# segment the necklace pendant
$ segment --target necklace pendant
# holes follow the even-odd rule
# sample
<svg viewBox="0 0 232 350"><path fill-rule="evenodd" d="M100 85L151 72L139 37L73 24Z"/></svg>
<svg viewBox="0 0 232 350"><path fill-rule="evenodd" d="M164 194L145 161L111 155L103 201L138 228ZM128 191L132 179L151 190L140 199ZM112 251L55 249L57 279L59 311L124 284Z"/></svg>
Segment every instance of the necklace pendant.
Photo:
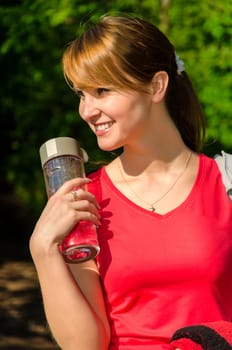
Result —
<svg viewBox="0 0 232 350"><path fill-rule="evenodd" d="M155 212L155 208L152 206L153 207L149 208L152 212Z"/></svg>

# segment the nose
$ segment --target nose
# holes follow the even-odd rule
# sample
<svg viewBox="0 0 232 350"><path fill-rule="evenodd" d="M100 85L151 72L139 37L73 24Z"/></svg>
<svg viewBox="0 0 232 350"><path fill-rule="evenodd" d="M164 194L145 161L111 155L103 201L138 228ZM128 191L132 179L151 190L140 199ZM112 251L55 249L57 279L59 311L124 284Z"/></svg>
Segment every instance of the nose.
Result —
<svg viewBox="0 0 232 350"><path fill-rule="evenodd" d="M97 105L97 100L94 96L90 94L86 94L84 98L82 99L81 100L79 106L79 113L83 120L84 120L87 122L88 122L94 117L98 116L100 112L100 111Z"/></svg>

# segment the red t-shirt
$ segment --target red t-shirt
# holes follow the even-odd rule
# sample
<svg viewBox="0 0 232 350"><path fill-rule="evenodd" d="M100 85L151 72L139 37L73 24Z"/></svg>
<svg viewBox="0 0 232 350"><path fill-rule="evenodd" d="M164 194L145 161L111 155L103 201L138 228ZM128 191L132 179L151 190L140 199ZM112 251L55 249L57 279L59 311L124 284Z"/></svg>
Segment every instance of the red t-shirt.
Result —
<svg viewBox="0 0 232 350"><path fill-rule="evenodd" d="M227 195L217 166L215 161L200 154L198 174L192 189L186 200L181 205L164 215L159 214L144 209L135 204L123 195L114 185L103 168L90 175L93 180L92 188L100 202L101 208L102 224L98 231L100 246L98 261L105 296L106 306L111 327L112 336L110 350L161 350L169 348L168 344L171 336L178 328L188 325L217 320L232 320L232 205Z"/></svg>

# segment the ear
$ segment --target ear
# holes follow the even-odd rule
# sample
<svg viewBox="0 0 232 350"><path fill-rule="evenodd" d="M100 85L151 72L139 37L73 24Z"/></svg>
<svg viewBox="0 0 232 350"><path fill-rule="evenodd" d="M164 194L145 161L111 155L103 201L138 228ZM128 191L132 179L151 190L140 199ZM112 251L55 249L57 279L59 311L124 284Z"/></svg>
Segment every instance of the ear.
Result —
<svg viewBox="0 0 232 350"><path fill-rule="evenodd" d="M169 77L166 71L160 71L156 73L155 74L152 79L152 84L153 96L152 98L153 102L158 103L164 100L168 85L169 81Z"/></svg>

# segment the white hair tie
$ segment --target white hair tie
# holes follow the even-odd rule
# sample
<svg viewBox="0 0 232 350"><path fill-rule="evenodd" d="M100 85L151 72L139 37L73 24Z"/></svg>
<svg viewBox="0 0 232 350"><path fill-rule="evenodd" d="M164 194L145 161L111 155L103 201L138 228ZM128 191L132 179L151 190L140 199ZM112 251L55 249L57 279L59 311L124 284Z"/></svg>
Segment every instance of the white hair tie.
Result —
<svg viewBox="0 0 232 350"><path fill-rule="evenodd" d="M175 55L175 59L177 67L177 72L180 76L181 74L181 73L185 71L184 63L177 54L176 52Z"/></svg>

